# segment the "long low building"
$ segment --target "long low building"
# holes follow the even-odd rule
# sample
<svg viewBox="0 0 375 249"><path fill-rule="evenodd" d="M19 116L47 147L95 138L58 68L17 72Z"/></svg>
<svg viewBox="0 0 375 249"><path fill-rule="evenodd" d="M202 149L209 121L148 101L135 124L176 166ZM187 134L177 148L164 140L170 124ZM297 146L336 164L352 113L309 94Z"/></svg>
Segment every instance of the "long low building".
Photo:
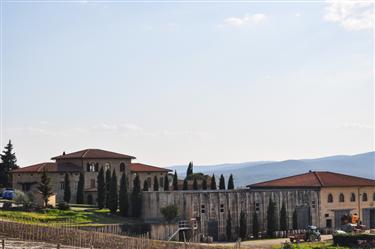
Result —
<svg viewBox="0 0 375 249"><path fill-rule="evenodd" d="M285 204L287 213L287 223L288 229L293 229L293 215L296 215L297 229L304 229L308 225L315 225L321 228L339 228L341 224L341 219L344 215L357 214L364 225L370 228L375 228L375 180L329 172L309 172L307 173L255 184L249 185L247 189L209 191L186 191L148 192L143 194L143 217L146 222L155 223L163 221L163 216L160 212L161 208L170 205L177 205L180 215L179 219L185 220L196 219L201 233L212 237L216 240L225 240L228 215L231 214L232 234L237 234L241 210L245 213L248 233L252 234L254 213L257 213L260 231L265 231L267 226L267 210L270 198L276 203L276 217L277 227L279 227L279 217L282 205Z"/></svg>

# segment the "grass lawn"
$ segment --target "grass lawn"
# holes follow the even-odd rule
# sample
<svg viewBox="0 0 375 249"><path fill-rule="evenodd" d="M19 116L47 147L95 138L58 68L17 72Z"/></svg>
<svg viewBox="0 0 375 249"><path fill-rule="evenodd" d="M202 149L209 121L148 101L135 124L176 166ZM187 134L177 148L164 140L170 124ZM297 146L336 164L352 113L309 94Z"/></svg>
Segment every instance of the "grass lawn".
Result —
<svg viewBox="0 0 375 249"><path fill-rule="evenodd" d="M347 247L338 247L333 245L332 242L326 241L328 242L312 242L300 243L299 247L296 243L292 244L287 245L289 246L283 246L285 247L278 245L279 246L274 246L273 249L280 249L284 248L296 249L350 249Z"/></svg>
<svg viewBox="0 0 375 249"><path fill-rule="evenodd" d="M47 209L34 212L12 211L8 211L0 210L0 217L5 219L15 221L29 223L51 225L62 225L67 224L76 225L80 225L99 226L105 224L126 224L135 223L138 221L128 218L126 218L110 214L108 209L99 210L95 208L85 207L73 207L69 210Z"/></svg>

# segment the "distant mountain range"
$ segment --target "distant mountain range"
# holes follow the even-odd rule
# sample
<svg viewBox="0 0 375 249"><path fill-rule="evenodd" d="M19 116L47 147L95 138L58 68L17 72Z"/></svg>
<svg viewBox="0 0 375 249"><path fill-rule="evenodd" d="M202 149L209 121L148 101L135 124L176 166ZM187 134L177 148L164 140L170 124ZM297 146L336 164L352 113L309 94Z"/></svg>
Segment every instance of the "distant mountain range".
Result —
<svg viewBox="0 0 375 249"><path fill-rule="evenodd" d="M211 175L215 174L217 180L221 173L225 176L226 182L230 174L234 175L236 187L244 187L249 184L278 178L308 172L309 170L318 171L331 171L351 175L375 179L375 151L366 153L349 156L347 155L342 155L326 157L314 159L292 160L280 161L267 161L236 163L232 163L204 166L194 165L194 172L200 172ZM179 165L177 166L167 167L177 171L179 178L185 177L187 165Z"/></svg>

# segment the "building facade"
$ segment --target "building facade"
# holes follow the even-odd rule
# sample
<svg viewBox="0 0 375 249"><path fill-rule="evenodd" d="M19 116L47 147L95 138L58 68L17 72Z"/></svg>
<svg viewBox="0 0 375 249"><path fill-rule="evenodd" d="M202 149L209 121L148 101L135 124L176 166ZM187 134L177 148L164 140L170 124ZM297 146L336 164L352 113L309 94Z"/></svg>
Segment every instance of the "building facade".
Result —
<svg viewBox="0 0 375 249"><path fill-rule="evenodd" d="M68 173L70 178L71 198L71 203L75 203L78 183L80 173L84 174L84 202L88 204L96 204L97 194L97 178L99 170L103 167L105 171L110 169L111 173L115 170L119 185L121 176L124 172L128 179L130 190L132 189L135 176L138 175L141 180L141 185L146 179L152 184L155 176L160 179L167 175L170 170L163 168L148 165L139 163L132 163L135 157L123 154L97 149L88 149L67 154L66 153L52 158L55 162L42 163L20 168L16 170L12 171L12 180L14 188L27 192L36 192L44 169L51 180L52 191L56 194L57 202L62 202L63 200L65 174Z"/></svg>

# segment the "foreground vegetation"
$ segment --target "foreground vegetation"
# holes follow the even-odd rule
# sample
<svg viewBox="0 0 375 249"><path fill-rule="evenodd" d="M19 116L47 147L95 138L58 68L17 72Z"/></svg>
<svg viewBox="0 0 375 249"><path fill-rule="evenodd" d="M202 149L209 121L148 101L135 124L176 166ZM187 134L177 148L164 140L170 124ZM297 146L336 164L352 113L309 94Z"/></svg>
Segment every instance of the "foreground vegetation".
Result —
<svg viewBox="0 0 375 249"><path fill-rule="evenodd" d="M295 243L293 244L290 243L283 245L274 246L273 249L349 249L349 247L342 247L334 246L332 242L332 241L328 242L318 242L300 243L299 245Z"/></svg>

